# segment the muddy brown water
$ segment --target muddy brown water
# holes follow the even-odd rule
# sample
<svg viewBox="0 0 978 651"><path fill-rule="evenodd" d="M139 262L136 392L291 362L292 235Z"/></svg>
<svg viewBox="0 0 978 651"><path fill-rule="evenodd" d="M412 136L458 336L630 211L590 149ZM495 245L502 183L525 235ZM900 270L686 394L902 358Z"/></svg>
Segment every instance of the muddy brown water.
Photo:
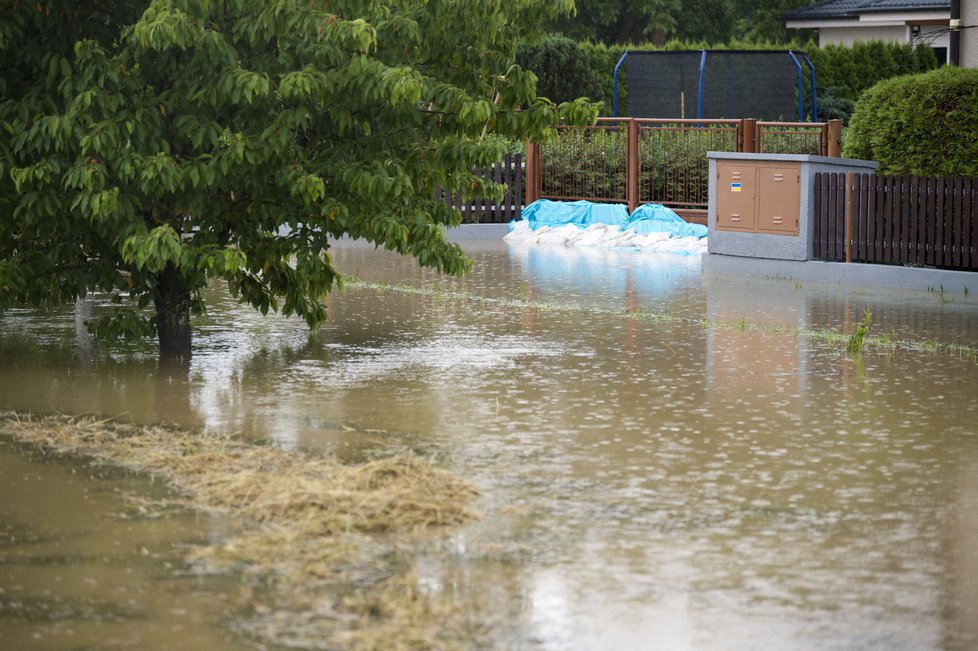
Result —
<svg viewBox="0 0 978 651"><path fill-rule="evenodd" d="M489 244L472 247L474 274L449 280L390 254L350 244L334 249L336 265L359 280L330 299L330 322L312 336L298 320L253 314L214 289L210 311L198 324L190 368L159 367L151 345L92 343L81 322L105 308L98 298L63 311L10 311L0 321L0 409L113 416L125 420L238 431L282 447L329 451L353 460L396 447L424 452L480 486L482 521L410 551L423 587L478 609L490 634L478 644L510 649L978 649L978 368L973 355L932 351L936 343L978 347L978 303L970 298L701 277L698 258ZM0 440L0 649L224 649L249 647L251 641L235 632L229 597L238 588L233 577L186 575L180 560L184 546L222 535L220 523L199 515L142 513L121 495L152 495L162 489L143 478L41 456ZM830 335L849 332L868 308L874 318L871 332L912 344L850 356Z"/></svg>

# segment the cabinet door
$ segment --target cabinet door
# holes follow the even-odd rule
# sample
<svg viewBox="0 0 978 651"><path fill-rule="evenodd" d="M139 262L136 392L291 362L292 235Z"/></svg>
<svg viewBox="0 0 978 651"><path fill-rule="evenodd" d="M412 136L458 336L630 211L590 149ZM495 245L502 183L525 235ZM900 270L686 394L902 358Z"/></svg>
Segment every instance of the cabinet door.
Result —
<svg viewBox="0 0 978 651"><path fill-rule="evenodd" d="M791 167L758 167L757 172L758 177L757 218L757 232L787 235L799 235L799 169Z"/></svg>
<svg viewBox="0 0 978 651"><path fill-rule="evenodd" d="M755 227L755 179L756 171L752 165L745 165L735 161L718 161L717 168L716 228L720 230L753 231Z"/></svg>

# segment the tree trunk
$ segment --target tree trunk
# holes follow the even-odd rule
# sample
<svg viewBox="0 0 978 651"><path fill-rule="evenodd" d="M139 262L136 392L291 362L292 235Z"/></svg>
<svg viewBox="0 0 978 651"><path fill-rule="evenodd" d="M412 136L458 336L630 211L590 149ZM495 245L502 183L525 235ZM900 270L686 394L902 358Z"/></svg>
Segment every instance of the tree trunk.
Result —
<svg viewBox="0 0 978 651"><path fill-rule="evenodd" d="M157 276L154 300L156 309L158 337L161 357L189 359L191 352L190 306L191 296L189 287L176 268L172 263L168 263L164 270Z"/></svg>

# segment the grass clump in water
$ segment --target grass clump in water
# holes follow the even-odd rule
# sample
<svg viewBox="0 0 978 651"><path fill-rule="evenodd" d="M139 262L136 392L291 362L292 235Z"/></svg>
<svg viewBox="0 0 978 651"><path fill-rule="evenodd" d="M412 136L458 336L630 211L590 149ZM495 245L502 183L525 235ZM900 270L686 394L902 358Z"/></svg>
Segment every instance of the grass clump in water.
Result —
<svg viewBox="0 0 978 651"><path fill-rule="evenodd" d="M301 648L373 649L382 643L369 631L383 631L385 648L463 649L462 632L470 636L469 614L443 596L423 591L409 564L397 555L397 547L433 528L465 524L478 517L468 506L477 492L470 484L434 466L432 460L404 454L348 466L334 459L262 446L234 437L156 427L131 427L89 418L27 417L0 413L0 433L40 451L88 458L164 479L178 494L182 507L224 515L233 525L224 541L191 550L187 560L196 568L239 572L252 583L242 606L250 614L236 627L263 642Z"/></svg>
<svg viewBox="0 0 978 651"><path fill-rule="evenodd" d="M862 323L857 324L849 339L847 346L847 352L854 354L862 353L865 338L872 324L872 312L868 309L864 309L864 319Z"/></svg>

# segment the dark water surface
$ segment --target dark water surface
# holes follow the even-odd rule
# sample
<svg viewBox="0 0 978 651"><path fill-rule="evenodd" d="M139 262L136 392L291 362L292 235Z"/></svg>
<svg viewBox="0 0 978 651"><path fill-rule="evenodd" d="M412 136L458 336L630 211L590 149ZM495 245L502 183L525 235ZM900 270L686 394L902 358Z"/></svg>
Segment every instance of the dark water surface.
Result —
<svg viewBox="0 0 978 651"><path fill-rule="evenodd" d="M466 279L445 279L398 257L351 245L335 249L336 265L359 280L330 300L330 322L312 336L299 320L259 316L213 290L209 314L198 326L190 369L160 368L151 345L94 344L81 322L103 307L95 300L66 311L12 311L0 320L0 409L113 416L128 420L237 431L286 447L331 451L355 460L377 449L405 448L437 454L444 466L478 484L483 521L415 552L422 585L489 613L490 647L519 649L978 649L978 368L973 355L933 351L940 344L978 347L978 302L961 298L701 277L698 258L489 244L473 250L476 271ZM228 632L222 596L235 589L229 579L181 577L172 567L181 545L215 535L213 523L188 516L125 519L107 515L125 508L118 491L152 491L147 482L122 475L91 479L88 467L45 462L0 440L0 649L239 648L243 642ZM850 357L840 339L869 311L873 333L904 343Z"/></svg>

